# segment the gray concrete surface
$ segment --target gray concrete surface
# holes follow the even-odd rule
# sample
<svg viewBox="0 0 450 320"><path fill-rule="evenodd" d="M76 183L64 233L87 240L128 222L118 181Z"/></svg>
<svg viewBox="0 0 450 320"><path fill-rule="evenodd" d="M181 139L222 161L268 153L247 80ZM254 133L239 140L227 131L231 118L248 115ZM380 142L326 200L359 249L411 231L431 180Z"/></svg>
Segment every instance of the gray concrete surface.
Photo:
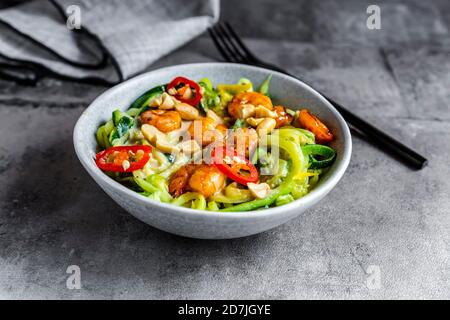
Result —
<svg viewBox="0 0 450 320"><path fill-rule="evenodd" d="M345 177L327 198L301 217L273 230L256 236L228 241L204 241L181 238L153 229L128 215L97 187L80 166L73 151L71 134L75 122L88 103L106 88L45 79L32 89L0 80L0 278L0 298L57 298L61 299L114 298L188 298L349 299L450 298L450 89L450 6L447 1L379 1L382 11L382 31L369 31L364 26L367 1L276 2L223 0L223 13L248 39L248 44L262 56L285 67L430 158L429 166L421 171L412 171L371 145L355 132L353 158ZM218 60L219 56L209 39L204 36L165 58L150 68L179 63ZM69 265L80 265L82 290L66 289L66 270ZM368 288L370 265L380 269L380 288Z"/></svg>

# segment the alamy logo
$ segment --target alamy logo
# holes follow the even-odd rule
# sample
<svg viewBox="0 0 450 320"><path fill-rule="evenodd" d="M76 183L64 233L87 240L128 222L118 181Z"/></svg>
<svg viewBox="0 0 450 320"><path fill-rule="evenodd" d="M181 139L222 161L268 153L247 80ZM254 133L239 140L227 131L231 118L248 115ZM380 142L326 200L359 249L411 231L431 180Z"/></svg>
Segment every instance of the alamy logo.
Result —
<svg viewBox="0 0 450 320"><path fill-rule="evenodd" d="M366 14L370 14L366 22L367 28L370 30L380 30L381 28L381 10L379 6L377 5L370 5L367 7Z"/></svg>
<svg viewBox="0 0 450 320"><path fill-rule="evenodd" d="M69 290L72 290L77 289L77 290L81 289L81 271L79 266L75 265L71 265L67 268L66 273L71 275L66 279L66 285Z"/></svg>
<svg viewBox="0 0 450 320"><path fill-rule="evenodd" d="M81 9L79 6L75 5L70 5L72 6L67 7L66 11L67 15L68 15L66 24L68 29L71 30L77 29L77 30L81 29Z"/></svg>
<svg viewBox="0 0 450 320"><path fill-rule="evenodd" d="M368 276L366 282L367 288L373 290L377 290L381 288L381 271L379 266L375 265L371 265L367 268L366 272Z"/></svg>

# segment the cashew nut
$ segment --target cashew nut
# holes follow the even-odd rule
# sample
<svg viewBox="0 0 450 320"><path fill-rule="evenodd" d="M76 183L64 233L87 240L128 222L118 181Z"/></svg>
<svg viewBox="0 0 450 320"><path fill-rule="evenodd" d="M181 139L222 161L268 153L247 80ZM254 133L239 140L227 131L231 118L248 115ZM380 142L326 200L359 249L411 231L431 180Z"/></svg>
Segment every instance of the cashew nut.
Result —
<svg viewBox="0 0 450 320"><path fill-rule="evenodd" d="M258 105L255 109L255 117L258 118L267 118L267 117L271 118L275 118L278 116L276 112L272 111L265 107L261 105Z"/></svg>
<svg viewBox="0 0 450 320"><path fill-rule="evenodd" d="M220 124L224 124L224 123L223 119L218 116L214 111L210 110L208 110L206 116L214 121L215 123Z"/></svg>
<svg viewBox="0 0 450 320"><path fill-rule="evenodd" d="M267 197L270 191L271 190L269 185L266 183L254 184L256 183L249 183L247 184L248 188L254 197L261 199Z"/></svg>
<svg viewBox="0 0 450 320"><path fill-rule="evenodd" d="M265 118L257 118L251 117L246 119L246 122L253 127L257 127L264 119Z"/></svg>
<svg viewBox="0 0 450 320"><path fill-rule="evenodd" d="M238 109L238 116L239 118L244 119L251 117L255 115L255 106L251 104L244 104L246 105L242 105L242 107Z"/></svg>
<svg viewBox="0 0 450 320"><path fill-rule="evenodd" d="M175 105L175 108L178 112L183 120L194 120L198 118L199 117L199 113L197 109L194 107L188 104L184 103L179 103Z"/></svg>
<svg viewBox="0 0 450 320"><path fill-rule="evenodd" d="M175 102L173 97L166 93L163 93L161 96L161 101L162 101L159 107L166 110L173 109L175 105Z"/></svg>
<svg viewBox="0 0 450 320"><path fill-rule="evenodd" d="M147 124L143 124L141 128L141 130L144 136L147 140L155 145L159 149L164 152L170 153L173 152L179 152L179 148L170 144L167 140L166 135L155 127L151 125Z"/></svg>
<svg viewBox="0 0 450 320"><path fill-rule="evenodd" d="M267 134L274 130L276 126L276 120L271 118L265 118L257 127L257 131L259 135L263 134L263 133Z"/></svg>

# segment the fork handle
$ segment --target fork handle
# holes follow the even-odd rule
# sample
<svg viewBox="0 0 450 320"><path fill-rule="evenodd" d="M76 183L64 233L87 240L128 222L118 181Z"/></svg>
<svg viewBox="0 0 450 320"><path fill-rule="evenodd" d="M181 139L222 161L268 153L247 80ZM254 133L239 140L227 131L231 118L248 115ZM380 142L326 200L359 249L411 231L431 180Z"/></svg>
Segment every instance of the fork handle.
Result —
<svg viewBox="0 0 450 320"><path fill-rule="evenodd" d="M427 165L428 160L413 150L385 133L348 110L341 105L317 90L316 90L336 108L347 122L349 124L362 133L368 138L370 142L378 146L391 154L409 166L415 169L422 169ZM272 65L267 65L267 67L271 67L271 69L284 73L297 79L303 82L304 81L280 68Z"/></svg>
<svg viewBox="0 0 450 320"><path fill-rule="evenodd" d="M341 114L346 121L361 132L364 133L369 140L383 149L387 151L408 165L415 169L421 169L427 165L428 160L413 150L369 123L359 117L343 107L333 100L322 94Z"/></svg>

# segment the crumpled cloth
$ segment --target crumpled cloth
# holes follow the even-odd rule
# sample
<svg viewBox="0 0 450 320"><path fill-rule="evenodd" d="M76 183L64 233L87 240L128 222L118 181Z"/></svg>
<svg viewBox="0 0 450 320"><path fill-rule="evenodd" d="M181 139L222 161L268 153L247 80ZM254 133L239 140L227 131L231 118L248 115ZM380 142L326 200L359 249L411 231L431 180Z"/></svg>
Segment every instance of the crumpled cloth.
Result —
<svg viewBox="0 0 450 320"><path fill-rule="evenodd" d="M114 84L127 79L143 71L157 60L201 34L219 19L219 0L134 0L130 1L120 0L34 0L0 10L0 76L25 83L36 82L41 76L50 76L84 82L102 84Z"/></svg>

